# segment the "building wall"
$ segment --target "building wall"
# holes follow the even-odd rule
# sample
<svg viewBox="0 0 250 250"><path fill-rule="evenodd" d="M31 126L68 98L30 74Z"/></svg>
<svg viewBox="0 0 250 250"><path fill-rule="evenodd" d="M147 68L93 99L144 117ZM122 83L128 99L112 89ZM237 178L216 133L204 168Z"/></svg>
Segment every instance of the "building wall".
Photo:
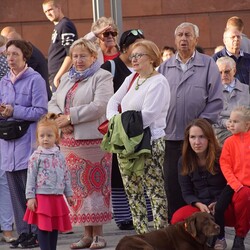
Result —
<svg viewBox="0 0 250 250"><path fill-rule="evenodd" d="M222 36L226 21L230 17L236 15L243 19L245 26L245 32L250 38L250 0L154 0L122 0L123 31L132 28L139 28L143 30L146 38L154 41L160 48L165 45L174 46L174 31L177 25L186 21L196 23L200 29L200 34L199 45L202 46L207 54L211 55L216 46L222 44ZM53 30L53 24L48 21L42 11L42 0L1 0L0 9L0 29L6 26L14 26L24 39L31 41L36 46L47 56L47 52L50 41L50 37ZM62 0L63 6L63 11L66 16L73 20L78 30L79 36L82 36L89 32L93 20L92 9L92 0ZM105 8L105 16L110 16L110 0L104 0Z"/></svg>

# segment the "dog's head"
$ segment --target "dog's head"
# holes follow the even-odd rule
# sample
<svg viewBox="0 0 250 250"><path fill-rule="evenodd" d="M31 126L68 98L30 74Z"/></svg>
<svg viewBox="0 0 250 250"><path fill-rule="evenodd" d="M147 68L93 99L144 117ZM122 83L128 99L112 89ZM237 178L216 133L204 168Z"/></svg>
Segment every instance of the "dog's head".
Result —
<svg viewBox="0 0 250 250"><path fill-rule="evenodd" d="M185 220L185 225L186 231L190 233L194 238L202 244L206 242L207 238L213 236L218 235L220 231L220 227L216 224L212 215L208 213L204 212L196 212Z"/></svg>

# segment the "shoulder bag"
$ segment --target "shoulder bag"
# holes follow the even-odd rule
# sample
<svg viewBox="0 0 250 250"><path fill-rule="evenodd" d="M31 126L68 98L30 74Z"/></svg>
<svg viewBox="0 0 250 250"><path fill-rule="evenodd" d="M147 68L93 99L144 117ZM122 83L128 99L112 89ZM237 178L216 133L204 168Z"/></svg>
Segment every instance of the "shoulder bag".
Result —
<svg viewBox="0 0 250 250"><path fill-rule="evenodd" d="M107 133L108 129L109 120L105 120L104 122L99 125L98 129L101 134L105 135ZM127 92L128 92L137 76L140 74L136 73L133 77L131 81L127 90ZM121 107L119 104L118 109L118 110L121 114Z"/></svg>

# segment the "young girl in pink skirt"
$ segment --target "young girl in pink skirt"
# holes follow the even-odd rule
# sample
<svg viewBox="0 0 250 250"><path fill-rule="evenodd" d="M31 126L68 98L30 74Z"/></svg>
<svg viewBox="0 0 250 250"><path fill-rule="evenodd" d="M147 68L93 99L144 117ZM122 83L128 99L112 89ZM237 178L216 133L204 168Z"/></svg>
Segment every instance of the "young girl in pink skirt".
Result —
<svg viewBox="0 0 250 250"><path fill-rule="evenodd" d="M64 194L69 205L73 205L73 193L71 187L70 177L65 160L57 145L59 142L59 130L55 121L56 115L52 114L47 114L38 122L36 135L38 147L31 156L29 162L26 189L27 208L24 219L29 224L35 224L38 228L38 239L41 250L56 250L58 235L58 231L68 231L72 229L71 223L69 217L69 210L65 200Z"/></svg>

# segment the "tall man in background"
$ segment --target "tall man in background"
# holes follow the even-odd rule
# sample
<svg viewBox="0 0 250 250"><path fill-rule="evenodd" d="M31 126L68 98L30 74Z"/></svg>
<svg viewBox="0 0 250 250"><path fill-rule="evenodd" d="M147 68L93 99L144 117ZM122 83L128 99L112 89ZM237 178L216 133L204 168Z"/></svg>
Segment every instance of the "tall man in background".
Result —
<svg viewBox="0 0 250 250"><path fill-rule="evenodd" d="M61 6L58 0L45 0L42 5L44 12L49 21L53 22L55 26L52 35L51 42L48 53L48 62L49 80L53 93L60 83L60 79L63 74L69 70L72 64L69 56L68 55L69 49L71 45L74 41L78 39L77 31L75 26L69 18L65 17L62 11Z"/></svg>

